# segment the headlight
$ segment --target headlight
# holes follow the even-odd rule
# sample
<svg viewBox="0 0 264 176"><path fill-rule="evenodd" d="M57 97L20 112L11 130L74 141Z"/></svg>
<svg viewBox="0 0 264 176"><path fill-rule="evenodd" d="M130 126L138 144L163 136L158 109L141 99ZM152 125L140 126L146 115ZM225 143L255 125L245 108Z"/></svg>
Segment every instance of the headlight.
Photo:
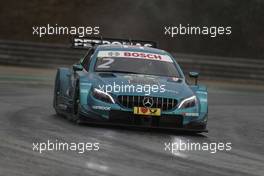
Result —
<svg viewBox="0 0 264 176"><path fill-rule="evenodd" d="M96 88L94 88L92 94L95 98L104 102L111 103L115 103L115 102L111 95L107 93Z"/></svg>
<svg viewBox="0 0 264 176"><path fill-rule="evenodd" d="M181 101L181 102L178 107L179 110L181 107L181 109L188 108L196 106L198 102L196 96L192 96L190 97L185 99Z"/></svg>

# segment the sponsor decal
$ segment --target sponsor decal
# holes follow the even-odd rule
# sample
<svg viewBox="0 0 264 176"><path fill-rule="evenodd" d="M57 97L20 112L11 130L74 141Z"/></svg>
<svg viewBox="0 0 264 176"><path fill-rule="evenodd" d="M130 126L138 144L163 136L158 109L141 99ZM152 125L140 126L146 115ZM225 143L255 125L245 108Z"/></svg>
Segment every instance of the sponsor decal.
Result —
<svg viewBox="0 0 264 176"><path fill-rule="evenodd" d="M164 55L153 53L141 52L123 51L99 51L97 57L112 57L129 58L134 58L145 59L161 61L166 62L173 62L173 61L170 56L166 55Z"/></svg>
<svg viewBox="0 0 264 176"><path fill-rule="evenodd" d="M111 107L97 106L92 106L92 109L101 110L108 111L112 108Z"/></svg>
<svg viewBox="0 0 264 176"><path fill-rule="evenodd" d="M134 107L133 109L133 113L138 115L153 116L160 116L161 114L161 109L159 108L155 108L139 107Z"/></svg>
<svg viewBox="0 0 264 176"><path fill-rule="evenodd" d="M106 39L92 38L74 38L73 45L74 48L89 48L93 46L94 44L101 45L106 45L110 44L119 45L133 45L137 46L152 47L156 48L157 46L158 45L154 42L150 41L130 40L120 39L110 39L104 38ZM99 28L98 29L99 31Z"/></svg>

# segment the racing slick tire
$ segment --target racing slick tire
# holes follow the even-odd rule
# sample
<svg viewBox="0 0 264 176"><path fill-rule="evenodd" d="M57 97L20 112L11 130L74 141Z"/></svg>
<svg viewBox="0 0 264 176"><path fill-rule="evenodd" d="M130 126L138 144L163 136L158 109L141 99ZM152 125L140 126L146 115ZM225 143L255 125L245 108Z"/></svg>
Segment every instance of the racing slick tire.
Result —
<svg viewBox="0 0 264 176"><path fill-rule="evenodd" d="M79 81L76 81L76 86L75 84L73 99L72 108L72 112L71 119L69 119L77 124L82 124L83 120L82 122L82 115L80 113L80 96Z"/></svg>
<svg viewBox="0 0 264 176"><path fill-rule="evenodd" d="M56 114L56 115L61 116L63 115L60 111L58 107L58 102L57 104L58 100L58 96L60 93L60 71L58 70L56 75L55 84L54 90L53 101L53 106L55 110Z"/></svg>

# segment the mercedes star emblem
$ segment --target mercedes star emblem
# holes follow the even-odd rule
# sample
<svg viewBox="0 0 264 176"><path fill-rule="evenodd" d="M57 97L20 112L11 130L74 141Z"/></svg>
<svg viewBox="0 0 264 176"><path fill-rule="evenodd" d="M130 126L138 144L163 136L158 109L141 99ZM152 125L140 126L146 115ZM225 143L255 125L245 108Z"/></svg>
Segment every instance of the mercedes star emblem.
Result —
<svg viewBox="0 0 264 176"><path fill-rule="evenodd" d="M152 107L154 102L152 97L144 97L143 101L143 105L148 108Z"/></svg>

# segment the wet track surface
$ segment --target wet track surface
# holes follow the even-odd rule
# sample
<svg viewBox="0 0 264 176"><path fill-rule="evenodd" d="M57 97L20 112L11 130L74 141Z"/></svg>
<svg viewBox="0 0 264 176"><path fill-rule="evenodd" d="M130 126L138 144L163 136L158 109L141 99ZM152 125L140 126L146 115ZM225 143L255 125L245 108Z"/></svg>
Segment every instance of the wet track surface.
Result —
<svg viewBox="0 0 264 176"><path fill-rule="evenodd" d="M53 86L35 86L20 84L6 84L0 83L0 157L0 175L23 175L27 176L34 175L121 175L206 175L264 175L264 127L264 92L223 90L209 89L209 120L208 125L209 133L198 135L179 134L175 132L154 132L138 130L128 130L112 128L93 127L85 125L79 126L63 118L56 116L52 106L52 100ZM49 140L55 141L56 139L65 142L100 142L100 151L87 151L81 155L75 151L45 151L41 153L32 150L32 142L45 142ZM172 143L181 140L187 142L209 143L214 142L232 142L232 151L218 151L214 154L207 151L199 151L177 152L173 154L165 150L165 143Z"/></svg>

